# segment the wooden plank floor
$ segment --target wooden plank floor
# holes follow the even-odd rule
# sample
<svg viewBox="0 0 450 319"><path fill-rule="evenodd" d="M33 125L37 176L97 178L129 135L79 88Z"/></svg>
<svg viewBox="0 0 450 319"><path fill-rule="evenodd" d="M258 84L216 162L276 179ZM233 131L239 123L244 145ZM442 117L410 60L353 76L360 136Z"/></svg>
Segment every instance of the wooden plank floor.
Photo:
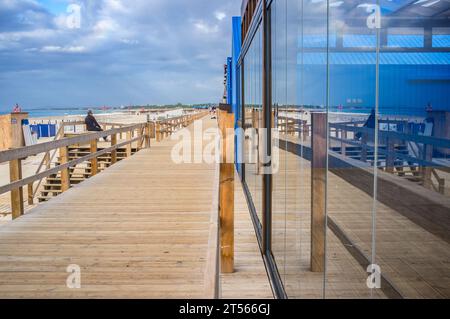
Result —
<svg viewBox="0 0 450 319"><path fill-rule="evenodd" d="M46 203L39 205L24 216L0 228L0 298L201 298L203 293L205 260L207 255L208 234L215 166L207 164L174 164L170 156L172 147L177 142L167 139L120 162L105 171ZM69 264L78 264L81 269L81 289L69 289L66 285L67 274L66 269ZM225 279L225 297L239 286L239 282ZM266 282L262 259L255 258L250 261L259 266L257 274ZM204 121L204 129L215 126L217 122L208 119ZM238 247L237 257L241 256L241 247L251 247L251 239ZM245 274L245 269L237 258L238 274ZM255 249L251 248L251 254L256 257ZM252 292L244 291L243 296L247 296ZM242 221L236 220L239 228ZM238 212L239 219L244 216ZM267 289L262 293L267 296Z"/></svg>

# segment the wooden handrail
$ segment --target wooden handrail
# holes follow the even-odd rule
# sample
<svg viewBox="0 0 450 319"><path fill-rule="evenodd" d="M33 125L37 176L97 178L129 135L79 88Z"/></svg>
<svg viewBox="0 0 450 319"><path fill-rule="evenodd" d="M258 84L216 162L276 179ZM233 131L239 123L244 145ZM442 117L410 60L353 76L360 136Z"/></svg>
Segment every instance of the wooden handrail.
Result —
<svg viewBox="0 0 450 319"><path fill-rule="evenodd" d="M0 152L0 163L7 162L12 160L25 158L29 156L33 156L37 154L46 152L63 147L67 147L71 145L78 144L88 144L91 140L111 136L109 135L123 133L129 131L139 128L146 124L137 124L133 125L109 130L100 132L95 132L88 134L70 138L66 138L58 140L34 145L15 149L8 150Z"/></svg>
<svg viewBox="0 0 450 319"><path fill-rule="evenodd" d="M410 141L418 143L432 145L435 147L450 148L450 140L428 136L420 135L413 135L402 133L390 131L383 131L379 130L379 140L387 138L404 141ZM328 127L333 128L343 129L348 131L358 133L356 132L366 133L369 137L373 137L375 134L374 129L363 127L355 127L351 126L343 125L339 123L330 123Z"/></svg>
<svg viewBox="0 0 450 319"><path fill-rule="evenodd" d="M139 140L142 137L135 137L135 138L98 151L94 153L75 159L63 164L61 164L55 167L35 175L22 179L12 182L6 185L0 187L0 195L11 191L18 188L23 187L36 181L47 177L53 174L56 174L60 171L77 165L84 162L108 153L122 147Z"/></svg>
<svg viewBox="0 0 450 319"><path fill-rule="evenodd" d="M134 141L142 146L143 141L146 137L141 134L135 138L131 138L131 132L137 129L140 130L151 124L143 123L110 130L101 132L95 132L70 138L66 138L45 143L0 152L0 163L9 161L10 165L11 177L10 183L0 187L0 195L11 191L11 203L13 219L17 218L24 214L23 186L28 186L28 202L32 204L34 197L33 185L38 180L40 184L43 179L61 171L61 190L64 192L70 188L70 183L69 168L74 167L79 164L89 160L95 166L98 157L104 154L116 151L119 148L125 146L129 147ZM53 150L59 150L61 159L61 164L53 168L47 168L47 170L40 172L44 162L42 162L36 174L26 178L22 178L22 168L21 159L41 153L46 153L45 157L48 159L48 154ZM128 137L127 141L112 146L98 151L96 145L97 140L103 137L116 135L123 132L128 132ZM92 153L83 157L69 161L68 154L68 146L77 144L90 144ZM93 167L92 173L96 173Z"/></svg>
<svg viewBox="0 0 450 319"><path fill-rule="evenodd" d="M176 117L167 119L154 121L155 132L155 136L157 141L158 142L167 137L175 132L174 128L178 128L185 127L189 125L196 120L201 118L205 116L210 112L204 111L202 112L198 112L193 114Z"/></svg>
<svg viewBox="0 0 450 319"><path fill-rule="evenodd" d="M54 141L64 137L65 131L66 126L80 125L85 125L85 121L80 121L66 122L62 121L60 126L53 140ZM46 153L41 161L39 166L35 173L35 175L39 174L45 162L48 161L48 166L52 163L59 149L55 149L50 157L49 156L51 151L46 152ZM33 204L33 201L42 183L43 178L38 181L38 184L35 188L32 183L28 185L28 196L27 200L29 204ZM105 126L110 125L113 129L115 125L116 126L123 127L127 124L119 123L109 123L99 122L100 125ZM111 135L112 136L115 134ZM30 193L31 190L31 195Z"/></svg>

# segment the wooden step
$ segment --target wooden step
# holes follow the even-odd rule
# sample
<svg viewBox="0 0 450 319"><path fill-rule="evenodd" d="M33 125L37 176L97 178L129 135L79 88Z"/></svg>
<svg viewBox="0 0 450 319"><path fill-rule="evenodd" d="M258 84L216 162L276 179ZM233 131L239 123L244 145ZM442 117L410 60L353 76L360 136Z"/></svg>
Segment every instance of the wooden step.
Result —
<svg viewBox="0 0 450 319"><path fill-rule="evenodd" d="M84 178L82 177L70 177L70 181L72 182L76 182L79 181L81 182L87 179ZM46 181L51 181L60 182L61 180L61 178L60 178L54 177L56 178L47 178Z"/></svg>

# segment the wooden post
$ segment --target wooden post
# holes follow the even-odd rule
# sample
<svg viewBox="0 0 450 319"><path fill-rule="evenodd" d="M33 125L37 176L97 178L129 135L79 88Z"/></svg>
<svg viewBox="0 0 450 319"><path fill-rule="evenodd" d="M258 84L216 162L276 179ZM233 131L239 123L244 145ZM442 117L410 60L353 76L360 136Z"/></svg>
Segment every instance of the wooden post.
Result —
<svg viewBox="0 0 450 319"><path fill-rule="evenodd" d="M346 156L346 142L345 144L344 140L347 140L348 136L347 138L347 131L348 130L344 129L342 130L341 131L341 154L344 156Z"/></svg>
<svg viewBox="0 0 450 319"><path fill-rule="evenodd" d="M117 161L117 149L111 151L111 164L115 164ZM111 146L113 146L117 145L117 134L112 134L111 137Z"/></svg>
<svg viewBox="0 0 450 319"><path fill-rule="evenodd" d="M161 124L162 123L158 122L156 124L156 141L159 142L161 141Z"/></svg>
<svg viewBox="0 0 450 319"><path fill-rule="evenodd" d="M387 138L386 145L386 152L387 150L386 159L386 172L392 173L394 172L395 156L395 145L392 140L393 139Z"/></svg>
<svg viewBox="0 0 450 319"><path fill-rule="evenodd" d="M63 192L67 191L70 187L70 176L69 167L65 169L61 170L61 188L62 192ZM59 149L60 157L60 163L63 164L67 163L69 161L68 154L68 147L62 147Z"/></svg>
<svg viewBox="0 0 450 319"><path fill-rule="evenodd" d="M255 146L256 171L259 176L261 169L260 164L261 166L260 157L260 151L259 130L259 112L260 111L255 108L253 110L252 120L252 124L254 131L256 134L256 138L254 138Z"/></svg>
<svg viewBox="0 0 450 319"><path fill-rule="evenodd" d="M33 183L29 183L31 184L28 184L27 191L28 205L33 205L34 203L34 196L33 191L34 193L33 187Z"/></svg>
<svg viewBox="0 0 450 319"><path fill-rule="evenodd" d="M151 124L152 123L148 122L147 123L145 126L145 148L150 148L151 146Z"/></svg>
<svg viewBox="0 0 450 319"><path fill-rule="evenodd" d="M234 272L234 150L234 135L227 135L227 129L232 129L234 126L234 114L228 113L225 111L219 110L219 127L221 131L221 137L222 141L221 148L220 178L219 197L219 202L221 238L221 268L223 273L230 273Z"/></svg>
<svg viewBox="0 0 450 319"><path fill-rule="evenodd" d="M156 127L155 122L151 122L149 123L150 127L150 138L156 138Z"/></svg>
<svg viewBox="0 0 450 319"><path fill-rule="evenodd" d="M23 188L21 187L15 189L11 191L11 198L12 218L14 219L18 218L24 214L23 193ZM22 173L21 160L18 159L10 161L10 182L14 182L22 179Z"/></svg>
<svg viewBox="0 0 450 319"><path fill-rule="evenodd" d="M429 164L422 166L423 182L423 186L426 188L431 189L432 187L431 176L432 172L432 168ZM432 161L433 150L433 146L428 144L424 144L423 151L423 160L430 162Z"/></svg>
<svg viewBox="0 0 450 319"><path fill-rule="evenodd" d="M45 155L45 165L47 170L50 169L51 165L51 161L50 152L47 152Z"/></svg>
<svg viewBox="0 0 450 319"><path fill-rule="evenodd" d="M140 127L137 131L138 136L139 138L137 142L137 151L138 151L142 148L143 142L142 144L143 133L144 127Z"/></svg>
<svg viewBox="0 0 450 319"><path fill-rule="evenodd" d="M129 142L126 147L126 156L129 157L133 154L131 154L132 152L132 144L133 143ZM131 141L132 137L132 135L131 131L127 131L127 141Z"/></svg>
<svg viewBox="0 0 450 319"><path fill-rule="evenodd" d="M364 162L367 162L367 149L368 137L367 133L363 132L363 134L361 140L361 153L360 160Z"/></svg>
<svg viewBox="0 0 450 319"><path fill-rule="evenodd" d="M311 272L323 272L325 267L325 251L326 213L325 209L326 199L326 170L327 148L327 117L326 113L312 113L312 137L311 141L312 149L311 174Z"/></svg>
<svg viewBox="0 0 450 319"><path fill-rule="evenodd" d="M91 166L91 176L95 176L98 172L98 161L97 157L95 157L90 160ZM97 143L97 139L95 139L91 141L90 146L90 153L92 154L97 152L98 148Z"/></svg>

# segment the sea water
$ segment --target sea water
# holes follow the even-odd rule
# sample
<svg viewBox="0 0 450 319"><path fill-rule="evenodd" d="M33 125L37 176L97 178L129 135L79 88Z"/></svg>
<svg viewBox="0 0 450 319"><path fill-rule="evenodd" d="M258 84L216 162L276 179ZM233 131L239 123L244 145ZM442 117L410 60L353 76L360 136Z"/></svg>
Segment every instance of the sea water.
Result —
<svg viewBox="0 0 450 319"><path fill-rule="evenodd" d="M79 115L82 116L86 115L88 110L87 108L47 108L49 109L44 108L32 109L22 108L22 112L29 112L29 118L41 118L54 117L71 116L69 115L75 116ZM97 110L93 109L94 114L98 115L105 114L111 114L109 113L124 111L120 109ZM0 109L0 114L7 114L12 111L9 111L4 109Z"/></svg>

